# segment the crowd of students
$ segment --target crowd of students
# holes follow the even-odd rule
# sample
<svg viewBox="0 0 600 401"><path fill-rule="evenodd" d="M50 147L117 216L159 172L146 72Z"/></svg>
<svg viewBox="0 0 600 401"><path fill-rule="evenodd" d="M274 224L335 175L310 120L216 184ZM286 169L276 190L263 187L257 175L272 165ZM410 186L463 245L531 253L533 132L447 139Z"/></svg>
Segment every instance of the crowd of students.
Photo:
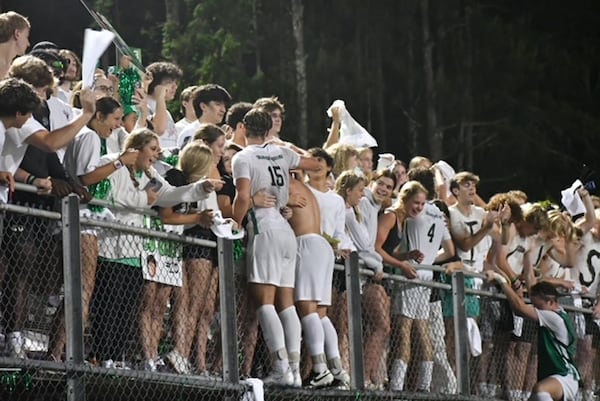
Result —
<svg viewBox="0 0 600 401"><path fill-rule="evenodd" d="M476 193L479 177L471 172L447 173L447 164L416 155L408 164L395 159L375 170L373 149L350 146L340 136L341 115L334 108L332 125L323 147L304 150L280 138L285 108L275 96L234 103L226 88L208 82L181 90L181 119L177 122L168 110L184 73L173 62L151 62L131 102L119 97L119 76L96 70L93 88L80 87L81 64L76 54L46 41L36 45L28 55L30 22L15 12L0 13L0 179L12 189L15 181L35 185L37 194L15 192L11 201L55 208L55 200L74 192L82 198L81 216L149 227L143 214L85 205L93 197L119 206L159 212L154 224L188 237L215 241L212 225L222 222L246 231L244 285L238 287L244 311L240 316L244 360L241 369L245 377L252 373L258 322L270 357L270 373L262 379L269 385L322 387L349 384L346 294L334 272L334 262L354 252L374 274L362 280L361 296L365 326L365 375L367 388L456 393L452 295L410 281L447 281L457 269L488 275L466 278L466 287L506 292L508 302L468 295L466 305L470 325L480 328L482 343L473 391L482 396L503 396L510 400L574 400L580 379L584 400L592 400L598 362L599 275L592 258L600 254L600 224L592 197L583 187L574 191L586 209L578 219L556 208L529 202L521 190L496 194L486 202ZM216 248L186 244L169 255L182 261L180 282L171 283L147 277L142 268L157 261L142 257L146 249L142 236L85 227L81 234L84 321L91 326L93 357L109 368L122 367L129 336L139 340L145 370L156 371L165 363L180 374L210 374L207 343L216 312L218 281ZM1 311L9 356L28 358L24 343L28 298L40 272L57 279L45 283L48 294L60 287L60 243L46 220L37 217L8 215L2 241ZM575 316L576 331L557 302L559 291L590 294L594 315ZM64 314L56 312L47 357L62 361L65 344ZM158 346L164 333L164 316L170 304L172 348L160 356ZM540 358L539 381L534 385L531 361ZM421 265L443 265L445 274L417 267ZM406 385L410 368L416 368L416 385ZM387 280L384 272L405 277L409 281ZM530 295L534 307L522 303L523 292ZM132 67L125 57L121 60L121 72ZM540 330L539 351L532 347ZM302 374L301 362L311 370ZM301 358L303 340L307 356Z"/></svg>

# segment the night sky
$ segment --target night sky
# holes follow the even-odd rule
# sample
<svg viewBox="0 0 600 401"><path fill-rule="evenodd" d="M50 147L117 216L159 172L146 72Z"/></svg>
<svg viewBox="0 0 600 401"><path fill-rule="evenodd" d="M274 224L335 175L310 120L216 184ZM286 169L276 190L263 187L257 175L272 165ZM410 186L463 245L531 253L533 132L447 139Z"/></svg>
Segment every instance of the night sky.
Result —
<svg viewBox="0 0 600 401"><path fill-rule="evenodd" d="M32 46L39 41L47 40L55 43L61 48L68 48L81 55L83 43L83 30L91 24L92 19L79 0L0 0L0 6L3 12L11 10L19 13L27 17L32 25L32 29L30 33L30 41ZM54 21L50 25L48 21Z"/></svg>

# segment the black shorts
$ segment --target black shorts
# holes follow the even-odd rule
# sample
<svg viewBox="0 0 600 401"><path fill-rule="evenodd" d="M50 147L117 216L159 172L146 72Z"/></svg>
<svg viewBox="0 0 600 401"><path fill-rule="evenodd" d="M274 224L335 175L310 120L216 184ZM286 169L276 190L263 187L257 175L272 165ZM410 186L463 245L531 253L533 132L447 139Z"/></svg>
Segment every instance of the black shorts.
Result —
<svg viewBox="0 0 600 401"><path fill-rule="evenodd" d="M215 267L218 263L217 248L208 247L188 244L184 244L183 249L183 259L203 259L210 260ZM184 230L183 235L192 237L204 240L217 241L216 235L209 229L198 226L197 226Z"/></svg>

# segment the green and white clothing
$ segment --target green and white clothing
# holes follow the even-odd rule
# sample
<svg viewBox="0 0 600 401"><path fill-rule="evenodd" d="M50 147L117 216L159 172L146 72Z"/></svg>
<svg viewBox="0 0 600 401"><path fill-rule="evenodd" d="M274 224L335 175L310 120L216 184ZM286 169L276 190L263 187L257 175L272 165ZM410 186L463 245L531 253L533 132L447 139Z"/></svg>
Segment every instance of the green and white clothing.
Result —
<svg viewBox="0 0 600 401"><path fill-rule="evenodd" d="M562 309L557 311L536 309L539 321L538 340L538 380L542 380L550 377L556 378L562 385L564 394L564 401L572 400L577 392L578 382L581 378L574 361L576 350L576 343L577 339L573 328L566 312Z"/></svg>

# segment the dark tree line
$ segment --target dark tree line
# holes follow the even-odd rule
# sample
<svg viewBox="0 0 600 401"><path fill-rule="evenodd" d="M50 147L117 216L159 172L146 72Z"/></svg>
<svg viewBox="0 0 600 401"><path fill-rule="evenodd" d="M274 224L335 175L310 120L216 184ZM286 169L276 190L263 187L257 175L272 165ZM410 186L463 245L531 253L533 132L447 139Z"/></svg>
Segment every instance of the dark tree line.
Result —
<svg viewBox="0 0 600 401"><path fill-rule="evenodd" d="M229 89L235 100L252 100L263 95L277 95L287 106L283 136L306 146L321 145L329 123L325 111L334 99L344 99L351 114L378 139L381 151L389 151L405 161L417 153L448 161L457 169L470 169L481 175L483 195L514 188L524 189L535 198L559 197L558 191L578 175L583 163L599 169L595 150L600 143L599 98L600 38L600 3L590 0L571 2L531 0L525 2L512 0L381 0L368 2L356 0L143 0L89 0L108 17L130 45L143 48L145 63L165 58L177 62L187 75L181 86L215 81ZM46 22L32 19L35 29ZM69 1L73 9L80 7L78 0Z"/></svg>

